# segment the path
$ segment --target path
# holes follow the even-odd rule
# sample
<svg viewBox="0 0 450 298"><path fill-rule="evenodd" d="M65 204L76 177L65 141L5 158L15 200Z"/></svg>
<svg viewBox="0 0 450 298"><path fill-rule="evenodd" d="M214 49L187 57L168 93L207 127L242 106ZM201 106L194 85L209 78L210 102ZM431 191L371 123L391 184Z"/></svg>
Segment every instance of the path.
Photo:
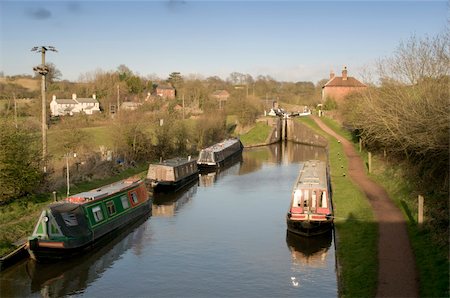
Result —
<svg viewBox="0 0 450 298"><path fill-rule="evenodd" d="M409 239L405 220L401 212L395 205L389 197L385 190L366 176L366 169L361 158L357 153L353 146L348 140L337 134L327 126L317 117L312 117L322 130L334 137L342 143L344 151L349 161L349 168L348 173L350 177L363 191L367 197L373 209L375 217L378 223L379 240L378 241L378 262L379 266L378 279L378 283L376 297L419 297L418 284L418 277L415 265L415 261Z"/></svg>

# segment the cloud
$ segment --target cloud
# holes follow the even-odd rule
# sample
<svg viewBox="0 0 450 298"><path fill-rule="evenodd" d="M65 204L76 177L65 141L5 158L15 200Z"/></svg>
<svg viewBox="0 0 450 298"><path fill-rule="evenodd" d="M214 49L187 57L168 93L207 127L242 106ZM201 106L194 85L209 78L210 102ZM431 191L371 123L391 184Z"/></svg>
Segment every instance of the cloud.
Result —
<svg viewBox="0 0 450 298"><path fill-rule="evenodd" d="M27 15L32 18L38 20L43 20L51 18L52 14L48 9L41 7L40 8L28 9L26 12Z"/></svg>

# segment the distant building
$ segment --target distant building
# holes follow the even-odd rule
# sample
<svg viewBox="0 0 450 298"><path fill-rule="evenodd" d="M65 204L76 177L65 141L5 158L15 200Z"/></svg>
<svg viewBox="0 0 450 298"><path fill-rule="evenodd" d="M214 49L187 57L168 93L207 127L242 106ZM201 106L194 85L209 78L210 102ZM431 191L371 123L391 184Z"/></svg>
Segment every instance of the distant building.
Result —
<svg viewBox="0 0 450 298"><path fill-rule="evenodd" d="M143 103L133 102L123 102L120 107L120 110L126 110L133 111L138 109L142 104Z"/></svg>
<svg viewBox="0 0 450 298"><path fill-rule="evenodd" d="M215 90L211 95L212 98L217 100L219 103L219 109L222 109L225 104L229 98L230 95L228 91L224 90Z"/></svg>
<svg viewBox="0 0 450 298"><path fill-rule="evenodd" d="M51 116L73 115L77 113L81 113L82 112L88 115L91 115L95 113L100 112L99 103L97 99L95 94L90 98L77 98L77 94L72 94L72 99L57 99L55 94L53 96L50 105Z"/></svg>
<svg viewBox="0 0 450 298"><path fill-rule="evenodd" d="M155 89L155 95L162 98L169 99L175 99L175 90L173 87L169 86L157 86Z"/></svg>
<svg viewBox="0 0 450 298"><path fill-rule="evenodd" d="M349 77L347 73L347 66L342 71L342 76L340 77L335 76L334 72L331 72L329 81L322 87L322 101L325 102L327 98L334 99L338 104L343 101L344 98L351 93L355 92L359 92L364 90L368 87L353 77Z"/></svg>

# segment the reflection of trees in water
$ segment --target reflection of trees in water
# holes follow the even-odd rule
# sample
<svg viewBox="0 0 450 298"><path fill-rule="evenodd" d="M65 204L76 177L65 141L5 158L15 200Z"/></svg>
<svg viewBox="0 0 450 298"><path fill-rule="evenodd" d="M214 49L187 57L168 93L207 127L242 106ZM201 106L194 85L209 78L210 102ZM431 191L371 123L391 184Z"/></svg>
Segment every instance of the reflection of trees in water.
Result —
<svg viewBox="0 0 450 298"><path fill-rule="evenodd" d="M28 296L38 292L41 296L48 297L57 297L74 294L81 293L85 290L87 286L97 279L123 255L131 247L136 255L140 254L144 245L143 241L146 228L145 222L149 217L145 217L124 229L119 230L111 235L106 236L91 250L80 256L54 263L46 264L37 262L30 259L20 264L13 267L8 273L8 277L2 275L1 282L1 297L21 296L19 297ZM6 288L7 284L13 285Z"/></svg>
<svg viewBox="0 0 450 298"><path fill-rule="evenodd" d="M174 216L179 209L184 205L195 195L197 191L198 181L194 181L176 192L170 193L158 193L154 195L152 210L152 216L159 217L169 217Z"/></svg>
<svg viewBox="0 0 450 298"><path fill-rule="evenodd" d="M246 174L259 170L265 163L272 163L276 164L285 163L298 163L313 159L327 161L326 149L324 147L320 147L291 142L279 142L279 143L261 147L247 148L243 151L243 162L239 172L240 176Z"/></svg>
<svg viewBox="0 0 450 298"><path fill-rule="evenodd" d="M290 251L291 251L292 261L294 265L304 265L310 267L327 267L326 261L329 249L332 243L332 230L324 234L311 237L303 237L287 231L286 239L287 245Z"/></svg>

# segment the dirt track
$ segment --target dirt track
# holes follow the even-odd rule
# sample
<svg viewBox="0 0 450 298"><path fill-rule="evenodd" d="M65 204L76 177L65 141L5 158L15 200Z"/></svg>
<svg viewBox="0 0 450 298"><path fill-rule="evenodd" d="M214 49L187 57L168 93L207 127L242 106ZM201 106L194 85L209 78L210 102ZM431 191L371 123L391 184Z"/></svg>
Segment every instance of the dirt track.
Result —
<svg viewBox="0 0 450 298"><path fill-rule="evenodd" d="M362 160L355 150L352 144L344 138L337 134L323 123L318 117L312 117L322 130L334 137L342 143L344 151L349 161L349 169L348 174L353 181L362 189L369 201L373 209L375 217L378 223L379 240L378 241L378 259L379 269L378 276L377 297L419 297L418 284L418 277L415 265L415 261L409 239L405 220L401 212L395 205L389 197L385 190L367 177L365 167Z"/></svg>

